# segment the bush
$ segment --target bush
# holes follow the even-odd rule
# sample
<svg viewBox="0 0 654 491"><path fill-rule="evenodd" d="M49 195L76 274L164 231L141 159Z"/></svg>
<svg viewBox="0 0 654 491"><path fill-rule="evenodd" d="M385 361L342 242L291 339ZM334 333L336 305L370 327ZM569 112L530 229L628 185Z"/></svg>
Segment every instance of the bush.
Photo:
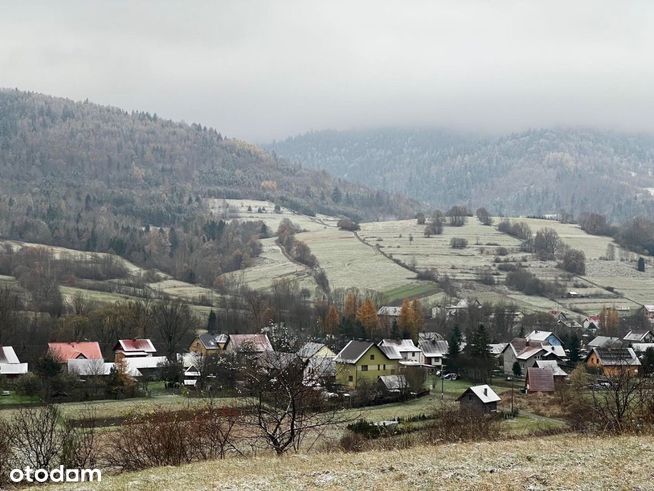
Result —
<svg viewBox="0 0 654 491"><path fill-rule="evenodd" d="M26 374L19 377L16 381L14 386L17 394L27 396L34 396L38 395L41 389L41 379L35 374L30 372Z"/></svg>
<svg viewBox="0 0 654 491"><path fill-rule="evenodd" d="M495 415L482 415L476 412L459 410L443 409L438 411L435 422L427 427L427 438L430 443L445 443L471 441L489 440L496 439L499 435L499 421Z"/></svg>
<svg viewBox="0 0 654 491"><path fill-rule="evenodd" d="M450 243L450 247L456 249L463 249L467 247L468 243L467 239L461 238L456 238L456 237L451 239Z"/></svg>
<svg viewBox="0 0 654 491"><path fill-rule="evenodd" d="M583 251L576 249L567 248L563 256L562 264L561 265L564 270L571 273L579 275L585 275L585 255Z"/></svg>
<svg viewBox="0 0 654 491"><path fill-rule="evenodd" d="M338 221L337 224L338 228L342 230L354 231L358 231L360 228L359 224L349 219L345 218Z"/></svg>

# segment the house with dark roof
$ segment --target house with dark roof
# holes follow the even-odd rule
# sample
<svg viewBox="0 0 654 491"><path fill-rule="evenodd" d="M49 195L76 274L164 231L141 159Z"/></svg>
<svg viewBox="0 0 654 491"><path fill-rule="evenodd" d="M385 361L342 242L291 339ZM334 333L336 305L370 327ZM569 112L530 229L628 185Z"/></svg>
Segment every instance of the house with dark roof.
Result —
<svg viewBox="0 0 654 491"><path fill-rule="evenodd" d="M189 351L205 357L218 354L224 350L229 338L227 334L220 334L204 333L195 338L189 347Z"/></svg>
<svg viewBox="0 0 654 491"><path fill-rule="evenodd" d="M21 363L12 346L0 346L0 376L5 376L9 378L14 378L27 373L28 371L28 363Z"/></svg>
<svg viewBox="0 0 654 491"><path fill-rule="evenodd" d="M419 340L419 347L422 353L421 363L424 366L437 369L442 369L444 361L449 351L449 346L448 341L435 339L426 339L424 338Z"/></svg>
<svg viewBox="0 0 654 491"><path fill-rule="evenodd" d="M554 375L554 371L550 368L529 367L527 371L525 379L525 389L527 394L540 393L551 393L555 391Z"/></svg>
<svg viewBox="0 0 654 491"><path fill-rule="evenodd" d="M394 375L398 372L400 356L395 350L392 360L379 346L372 342L352 340L338 353L334 360L336 364L336 382L341 385L351 388L355 388L363 383L376 383L379 376L390 375Z"/></svg>
<svg viewBox="0 0 654 491"><path fill-rule="evenodd" d="M497 410L497 403L501 401L501 399L489 385L479 385L477 386L472 386L465 390L457 399L460 405L461 410L478 412L483 413L488 413Z"/></svg>
<svg viewBox="0 0 654 491"><path fill-rule="evenodd" d="M602 374L607 377L615 377L627 374L635 377L638 373L641 363L632 348L593 348L586 359L586 364L588 368L601 370Z"/></svg>
<svg viewBox="0 0 654 491"><path fill-rule="evenodd" d="M631 330L625 335L623 339L627 344L634 343L650 343L654 342L654 333L649 330Z"/></svg>

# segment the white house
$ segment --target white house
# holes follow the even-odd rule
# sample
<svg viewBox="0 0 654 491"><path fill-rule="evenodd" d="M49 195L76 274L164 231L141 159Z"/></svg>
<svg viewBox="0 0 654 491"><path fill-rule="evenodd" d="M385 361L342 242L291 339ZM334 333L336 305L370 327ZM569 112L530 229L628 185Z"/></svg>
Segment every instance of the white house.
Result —
<svg viewBox="0 0 654 491"><path fill-rule="evenodd" d="M12 346L0 346L0 375L11 377L16 377L28 373L28 363L20 363L20 362Z"/></svg>

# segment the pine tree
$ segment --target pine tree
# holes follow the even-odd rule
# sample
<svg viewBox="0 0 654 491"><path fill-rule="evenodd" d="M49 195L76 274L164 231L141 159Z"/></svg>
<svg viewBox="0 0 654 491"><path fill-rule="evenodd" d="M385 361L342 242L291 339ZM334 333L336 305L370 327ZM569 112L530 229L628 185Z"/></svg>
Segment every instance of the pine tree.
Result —
<svg viewBox="0 0 654 491"><path fill-rule="evenodd" d="M573 333L569 340L569 355L570 363L575 366L580 360L580 342L578 336Z"/></svg>
<svg viewBox="0 0 654 491"><path fill-rule="evenodd" d="M214 311L212 310L211 310L208 316L207 327L208 332L213 334L217 332L217 317Z"/></svg>

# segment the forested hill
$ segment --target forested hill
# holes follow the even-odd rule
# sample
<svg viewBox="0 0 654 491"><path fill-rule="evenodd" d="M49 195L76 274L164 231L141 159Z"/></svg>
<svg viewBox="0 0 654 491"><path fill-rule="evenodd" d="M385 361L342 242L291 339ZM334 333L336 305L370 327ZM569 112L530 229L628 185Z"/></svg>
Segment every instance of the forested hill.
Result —
<svg viewBox="0 0 654 491"><path fill-rule="evenodd" d="M153 114L138 112L129 113L120 109L13 90L0 90L0 189L7 195L26 193L35 199L40 196L57 201L68 191L82 192L109 206L122 207L121 212L129 212L129 204L141 194L154 196L178 192L203 197L243 197L268 199L302 211L349 215L358 218L377 218L387 216L406 216L414 212L414 205L406 200L332 178L326 172L319 172L285 162L252 145L223 137L218 131L195 124L190 125L162 119ZM144 220L156 224L168 221L170 210L156 210L156 204Z"/></svg>
<svg viewBox="0 0 654 491"><path fill-rule="evenodd" d="M538 215L564 211L576 214L593 211L603 213L616 220L653 212L654 176L654 136L632 135L581 129L551 129L533 130L496 138L470 135L438 130L386 128L369 130L312 132L268 145L268 149L292 161L377 188L405 194L428 202L437 207L446 208L456 203L466 204L470 207L485 206L493 213Z"/></svg>

